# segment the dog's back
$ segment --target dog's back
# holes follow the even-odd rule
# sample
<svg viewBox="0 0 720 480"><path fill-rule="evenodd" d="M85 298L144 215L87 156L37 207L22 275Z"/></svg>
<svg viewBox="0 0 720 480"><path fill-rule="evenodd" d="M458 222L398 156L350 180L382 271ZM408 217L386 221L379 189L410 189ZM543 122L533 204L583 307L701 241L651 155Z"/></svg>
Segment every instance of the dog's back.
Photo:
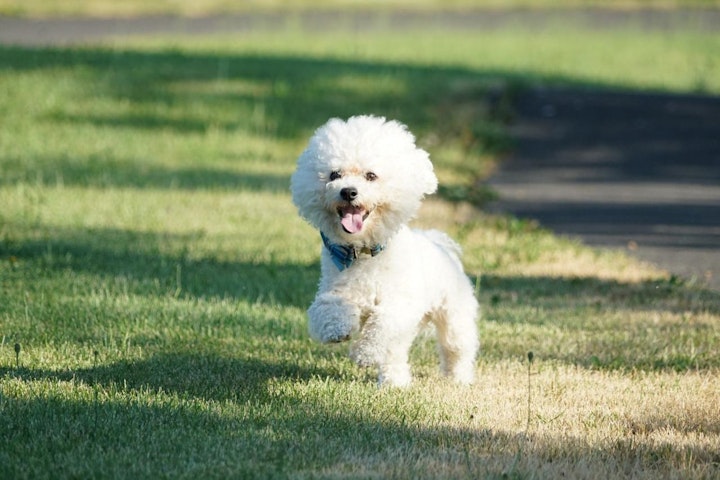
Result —
<svg viewBox="0 0 720 480"><path fill-rule="evenodd" d="M461 262L462 250L459 244L457 243L442 231L432 229L430 230L423 230L417 229L413 231L425 237L449 256L460 270L464 270Z"/></svg>

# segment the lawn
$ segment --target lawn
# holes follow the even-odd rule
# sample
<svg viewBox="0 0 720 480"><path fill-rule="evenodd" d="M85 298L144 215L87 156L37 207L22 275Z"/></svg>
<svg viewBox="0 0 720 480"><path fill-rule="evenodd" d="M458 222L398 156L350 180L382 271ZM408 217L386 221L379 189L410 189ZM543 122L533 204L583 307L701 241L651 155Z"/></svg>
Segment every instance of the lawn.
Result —
<svg viewBox="0 0 720 480"><path fill-rule="evenodd" d="M630 478L712 478L720 475L720 392L720 295L614 252L592 250L525 221L482 213L483 179L512 144L504 133L515 92L532 84L558 84L585 87L720 94L719 36L700 32L576 32L570 27L551 31L354 33L287 30L205 38L138 38L95 47L55 48L0 47L0 478ZM308 338L304 311L312 300L319 273L319 235L298 218L288 191L289 176L309 134L329 117L360 112L384 114L407 123L434 160L443 189L426 203L416 225L448 230L464 246L466 269L478 286L483 312L477 385L461 389L439 377L433 339L420 338L411 353L416 383L408 390L376 389L374 372L355 367L346 357L346 346L320 346Z"/></svg>

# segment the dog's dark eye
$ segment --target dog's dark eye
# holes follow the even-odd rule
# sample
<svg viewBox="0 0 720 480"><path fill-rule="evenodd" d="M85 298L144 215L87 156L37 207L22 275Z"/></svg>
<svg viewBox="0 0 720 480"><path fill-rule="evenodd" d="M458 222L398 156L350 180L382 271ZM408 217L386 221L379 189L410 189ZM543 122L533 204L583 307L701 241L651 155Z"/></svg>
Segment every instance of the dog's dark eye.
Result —
<svg viewBox="0 0 720 480"><path fill-rule="evenodd" d="M341 173L338 171L333 171L330 173L329 180L332 181L336 180L340 178L341 178Z"/></svg>
<svg viewBox="0 0 720 480"><path fill-rule="evenodd" d="M378 177L377 176L374 172L367 172L365 176L366 180L371 182L377 180Z"/></svg>

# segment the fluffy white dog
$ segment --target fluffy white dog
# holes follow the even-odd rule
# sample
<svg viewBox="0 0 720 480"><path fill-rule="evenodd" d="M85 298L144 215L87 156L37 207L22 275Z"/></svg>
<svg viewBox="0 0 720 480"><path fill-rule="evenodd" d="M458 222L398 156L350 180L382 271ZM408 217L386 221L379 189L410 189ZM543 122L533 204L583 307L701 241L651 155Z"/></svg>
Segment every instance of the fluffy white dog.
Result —
<svg viewBox="0 0 720 480"><path fill-rule="evenodd" d="M423 325L431 322L436 329L443 372L460 383L472 383L474 376L476 355L479 345L476 321L479 311L472 285L462 269L459 246L442 232L411 230L406 224L416 215L423 197L436 191L437 181L428 153L416 146L414 136L400 123L373 116L356 116L344 121L334 118L317 130L299 159L291 181L292 198L301 216L320 231L323 242L319 291L308 311L310 336L323 343L344 341L354 337L349 356L360 366L379 366L379 384L406 386L411 380L408 353L415 337Z"/></svg>

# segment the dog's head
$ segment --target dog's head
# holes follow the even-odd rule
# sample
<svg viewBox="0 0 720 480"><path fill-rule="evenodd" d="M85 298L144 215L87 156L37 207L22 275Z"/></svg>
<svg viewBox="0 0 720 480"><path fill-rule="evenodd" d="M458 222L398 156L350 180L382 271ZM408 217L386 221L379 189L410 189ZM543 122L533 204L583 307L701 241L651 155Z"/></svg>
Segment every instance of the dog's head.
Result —
<svg viewBox="0 0 720 480"><path fill-rule="evenodd" d="M382 244L417 213L422 197L436 191L437 180L427 153L416 146L414 136L400 123L373 116L356 116L347 120L331 119L316 131L298 160L297 169L291 180L292 198L301 215L336 243L359 245Z"/></svg>

